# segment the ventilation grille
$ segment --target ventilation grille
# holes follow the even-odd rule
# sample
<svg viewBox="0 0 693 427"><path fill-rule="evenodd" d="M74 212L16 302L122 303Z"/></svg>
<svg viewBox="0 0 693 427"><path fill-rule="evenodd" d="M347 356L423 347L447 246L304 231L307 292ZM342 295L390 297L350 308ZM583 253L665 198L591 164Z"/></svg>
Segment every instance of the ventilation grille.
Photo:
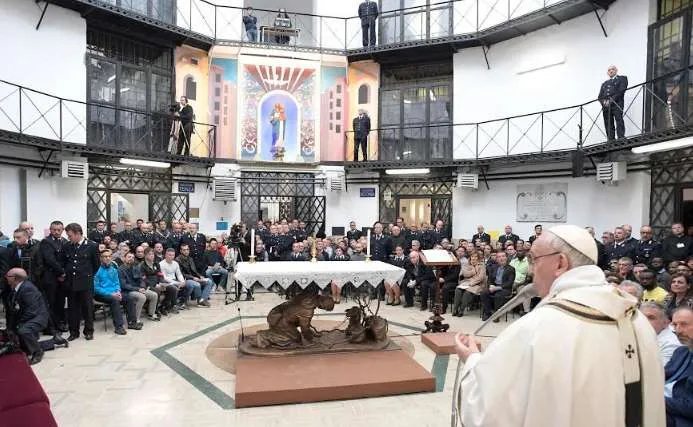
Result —
<svg viewBox="0 0 693 427"><path fill-rule="evenodd" d="M478 179L478 174L465 174L461 173L457 175L457 187L459 188L478 189L479 180Z"/></svg>
<svg viewBox="0 0 693 427"><path fill-rule="evenodd" d="M596 179L599 181L605 181L612 182L619 181L625 179L627 171L627 164L624 162L611 162L609 163L601 163L597 164L596 175Z"/></svg>
<svg viewBox="0 0 693 427"><path fill-rule="evenodd" d="M61 176L64 178L88 179L88 162L83 162L71 160L63 160L61 163Z"/></svg>
<svg viewBox="0 0 693 427"><path fill-rule="evenodd" d="M236 179L228 178L213 178L213 186L214 200L229 201L237 201L236 183L237 183Z"/></svg>
<svg viewBox="0 0 693 427"><path fill-rule="evenodd" d="M327 178L328 189L331 191L335 191L339 192L344 191L345 187L345 176L342 174L332 176Z"/></svg>

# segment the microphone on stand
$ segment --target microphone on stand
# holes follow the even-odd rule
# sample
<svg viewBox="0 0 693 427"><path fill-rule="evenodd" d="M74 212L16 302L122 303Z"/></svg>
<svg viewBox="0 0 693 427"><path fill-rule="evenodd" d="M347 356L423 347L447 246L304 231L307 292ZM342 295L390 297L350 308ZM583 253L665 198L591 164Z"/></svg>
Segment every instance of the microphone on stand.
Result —
<svg viewBox="0 0 693 427"><path fill-rule="evenodd" d="M510 300L494 313L474 331L472 335L476 335L480 332L490 323L494 320L499 318L524 302L534 297L539 296L533 284L529 284L522 289ZM457 404L461 402L461 397L459 394L460 373L463 362L460 358L457 366L453 393L451 419L451 427L457 427L459 416L457 412Z"/></svg>

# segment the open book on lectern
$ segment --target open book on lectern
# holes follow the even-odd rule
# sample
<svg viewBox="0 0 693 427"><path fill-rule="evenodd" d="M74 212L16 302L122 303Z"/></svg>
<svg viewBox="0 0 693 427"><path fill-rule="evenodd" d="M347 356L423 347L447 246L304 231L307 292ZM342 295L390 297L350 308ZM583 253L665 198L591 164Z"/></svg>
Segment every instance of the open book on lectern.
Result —
<svg viewBox="0 0 693 427"><path fill-rule="evenodd" d="M425 265L436 266L459 265L459 261L453 253L446 250L440 249L421 250L421 260Z"/></svg>

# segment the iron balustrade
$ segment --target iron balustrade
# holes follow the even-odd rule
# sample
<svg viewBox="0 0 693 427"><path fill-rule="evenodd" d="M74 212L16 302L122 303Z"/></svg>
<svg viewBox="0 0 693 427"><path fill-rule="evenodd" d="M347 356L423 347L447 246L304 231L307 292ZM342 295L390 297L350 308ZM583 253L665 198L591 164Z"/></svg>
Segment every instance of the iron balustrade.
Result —
<svg viewBox="0 0 693 427"><path fill-rule="evenodd" d="M472 160L540 153L575 150L609 143L603 117L605 107L597 99L578 105L474 123L455 123L381 127L371 130L367 145L378 144L378 156L367 160L376 161L415 162L419 161ZM693 83L692 66L631 87L624 92L623 116L625 127L625 139L693 125L693 104L689 106L687 101L688 89ZM353 161L354 131L344 132L345 142L345 159L349 162Z"/></svg>
<svg viewBox="0 0 693 427"><path fill-rule="evenodd" d="M76 101L55 96L6 81L0 79L0 130L42 139L108 149L121 150L137 153L162 155L177 154L175 149L170 149L173 124L175 119L168 113L150 113L92 102ZM192 157L214 158L216 151L216 125L193 122L194 131L190 137L190 151Z"/></svg>
<svg viewBox="0 0 693 427"><path fill-rule="evenodd" d="M144 2L133 0L70 0L76 3L114 12L165 28L181 30L203 41L217 44L285 47L295 49L319 50L324 52L345 53L363 51L361 21L358 16L340 17L287 11L293 27L300 30L299 36L286 45L260 41L253 43L247 39L242 22L244 7L218 5L206 0L149 0ZM415 42L456 41L482 37L498 28L505 28L515 20L546 10L559 11L577 4L585 4L587 0L455 0L438 2L432 0L426 4L399 9L381 10L377 21L378 29L376 48L385 48ZM257 18L258 34L260 26L272 26L278 10L254 9L254 14ZM591 6L595 11L598 6Z"/></svg>

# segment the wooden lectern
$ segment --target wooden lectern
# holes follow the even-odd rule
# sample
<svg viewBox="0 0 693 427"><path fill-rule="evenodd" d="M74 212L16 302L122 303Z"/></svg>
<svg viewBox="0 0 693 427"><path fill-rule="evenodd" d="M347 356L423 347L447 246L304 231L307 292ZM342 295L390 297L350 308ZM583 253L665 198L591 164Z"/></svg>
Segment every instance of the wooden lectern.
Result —
<svg viewBox="0 0 693 427"><path fill-rule="evenodd" d="M435 301L432 308L433 314L425 324L426 329L422 333L433 332L446 332L449 328L449 324L443 324L444 319L442 316L442 292L441 285L439 280L442 276L442 272L440 267L460 265L460 262L452 252L441 249L434 249L430 250L425 250L421 251L421 262L425 265L433 267L435 271L436 280L435 281Z"/></svg>

